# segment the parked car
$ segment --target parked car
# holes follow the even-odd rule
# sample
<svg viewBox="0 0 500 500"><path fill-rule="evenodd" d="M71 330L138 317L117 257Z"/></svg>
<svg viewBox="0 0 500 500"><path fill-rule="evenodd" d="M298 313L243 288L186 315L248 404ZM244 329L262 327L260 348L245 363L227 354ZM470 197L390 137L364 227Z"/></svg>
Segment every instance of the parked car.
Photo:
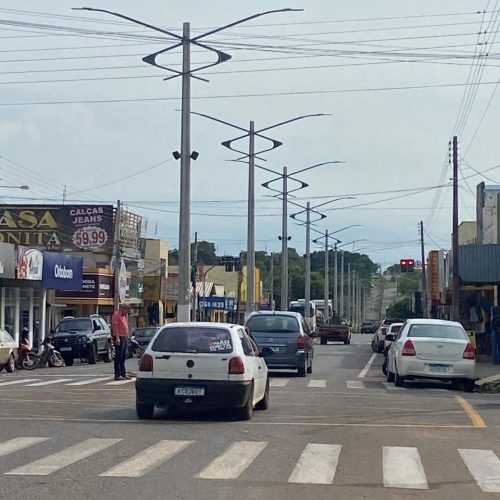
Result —
<svg viewBox="0 0 500 500"><path fill-rule="evenodd" d="M375 333L378 327L377 326L376 322L372 320L365 320L361 325L360 329L360 333L362 334L367 333Z"/></svg>
<svg viewBox="0 0 500 500"><path fill-rule="evenodd" d="M393 323L402 323L406 320L398 318L387 318L386 316L376 331L372 341L371 347L374 352L383 353L384 349L384 342L385 336L389 327Z"/></svg>
<svg viewBox="0 0 500 500"><path fill-rule="evenodd" d="M15 369L17 360L18 352L18 346L16 342L6 330L0 329L0 369L3 368L8 372L12 373Z"/></svg>
<svg viewBox="0 0 500 500"><path fill-rule="evenodd" d="M264 410L269 406L269 380L267 366L259 350L242 326L219 323L174 323L165 326L159 330L141 358L136 383L136 409L138 417L148 419L153 418L155 406L170 409L206 409L231 408L238 419L247 420L251 418L253 409Z"/></svg>
<svg viewBox="0 0 500 500"><path fill-rule="evenodd" d="M442 320L426 319L411 319L406 321L395 338L388 352L388 364L387 381L395 382L396 386L403 386L405 380L418 379L438 379L444 381L452 381L455 385L463 384L465 391L472 392L475 384L475 352L466 332L460 323Z"/></svg>
<svg viewBox="0 0 500 500"><path fill-rule="evenodd" d="M114 351L110 328L108 324L98 315L92 315L88 317L65 317L57 326L52 336L54 346L62 355L67 366L72 366L75 358L79 358L86 359L89 364L95 364L99 358L108 363L114 359Z"/></svg>
<svg viewBox="0 0 500 500"><path fill-rule="evenodd" d="M392 323L389 327L385 336L384 341L384 354L388 348L389 348L393 341L396 337L400 330L403 325L403 323Z"/></svg>
<svg viewBox="0 0 500 500"><path fill-rule="evenodd" d="M313 344L312 339L313 335L303 317L300 313L288 311L258 311L250 314L245 324L251 336L260 349L267 348L265 352L265 359L267 366L271 369L288 369L297 370L299 376L303 377L312 372L313 356Z"/></svg>
<svg viewBox="0 0 500 500"><path fill-rule="evenodd" d="M141 347L145 349L149 344L159 330L159 327L153 326L145 327L136 328L133 332L132 337Z"/></svg>

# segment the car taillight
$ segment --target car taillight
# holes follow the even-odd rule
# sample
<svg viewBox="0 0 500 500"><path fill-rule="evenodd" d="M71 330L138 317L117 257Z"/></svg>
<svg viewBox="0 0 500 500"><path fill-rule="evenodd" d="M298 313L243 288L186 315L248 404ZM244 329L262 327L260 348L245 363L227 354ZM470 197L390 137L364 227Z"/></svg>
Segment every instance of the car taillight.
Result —
<svg viewBox="0 0 500 500"><path fill-rule="evenodd" d="M386 335L387 331L387 327L382 327L380 328L381 332L382 335Z"/></svg>
<svg viewBox="0 0 500 500"><path fill-rule="evenodd" d="M463 356L464 359L475 359L475 354L474 349L471 343L468 343L464 351Z"/></svg>
<svg viewBox="0 0 500 500"><path fill-rule="evenodd" d="M402 352L402 356L415 356L416 354L416 352L413 344L411 340L407 340L404 345L403 348Z"/></svg>
<svg viewBox="0 0 500 500"><path fill-rule="evenodd" d="M306 347L306 340L304 335L300 335L298 338L297 347L299 349L305 349Z"/></svg>
<svg viewBox="0 0 500 500"><path fill-rule="evenodd" d="M234 374L232 375L240 374L244 374L245 370L242 358L238 356L239 357L234 357L230 359L229 363L228 374Z"/></svg>
<svg viewBox="0 0 500 500"><path fill-rule="evenodd" d="M144 372L152 372L153 370L153 357L149 354L144 354L141 358L139 365L139 371Z"/></svg>

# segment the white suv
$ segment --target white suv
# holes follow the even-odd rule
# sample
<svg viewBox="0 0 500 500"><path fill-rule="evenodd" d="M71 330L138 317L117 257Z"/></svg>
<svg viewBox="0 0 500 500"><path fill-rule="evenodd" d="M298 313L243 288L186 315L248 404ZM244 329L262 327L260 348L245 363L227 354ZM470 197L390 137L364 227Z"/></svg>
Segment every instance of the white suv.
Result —
<svg viewBox="0 0 500 500"><path fill-rule="evenodd" d="M204 409L233 408L237 419L247 420L251 418L253 409L264 410L268 408L269 400L269 379L267 366L259 350L242 326L220 323L174 323L165 326L159 330L150 343L141 359L136 382L136 408L138 417L149 419L153 417L155 406L170 409Z"/></svg>

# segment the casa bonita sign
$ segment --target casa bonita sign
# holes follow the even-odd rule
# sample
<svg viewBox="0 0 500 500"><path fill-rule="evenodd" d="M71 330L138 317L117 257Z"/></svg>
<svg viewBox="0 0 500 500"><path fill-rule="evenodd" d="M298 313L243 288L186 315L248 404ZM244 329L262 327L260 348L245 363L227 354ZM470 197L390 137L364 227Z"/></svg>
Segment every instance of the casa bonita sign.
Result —
<svg viewBox="0 0 500 500"><path fill-rule="evenodd" d="M13 205L0 207L0 242L31 247L41 247L48 250L67 251L86 251L111 253L113 238L113 206L109 205Z"/></svg>

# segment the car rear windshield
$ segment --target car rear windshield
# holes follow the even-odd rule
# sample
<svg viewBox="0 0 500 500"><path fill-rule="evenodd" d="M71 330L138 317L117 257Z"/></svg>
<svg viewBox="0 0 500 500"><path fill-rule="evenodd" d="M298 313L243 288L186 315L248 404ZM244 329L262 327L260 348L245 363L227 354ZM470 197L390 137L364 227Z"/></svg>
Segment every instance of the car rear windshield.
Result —
<svg viewBox="0 0 500 500"><path fill-rule="evenodd" d="M151 328L147 328L139 329L135 331L135 336L138 337L150 337L154 336L157 331L157 328L153 328L155 327Z"/></svg>
<svg viewBox="0 0 500 500"><path fill-rule="evenodd" d="M390 331L392 333L398 333L400 330L402 326L403 325L392 325Z"/></svg>
<svg viewBox="0 0 500 500"><path fill-rule="evenodd" d="M430 324L415 324L410 326L408 337L421 337L441 339L448 339L465 340L468 338L466 333L461 327L452 325Z"/></svg>
<svg viewBox="0 0 500 500"><path fill-rule="evenodd" d="M297 333L300 329L300 325L296 318L292 316L278 315L263 315L261 316L255 316L250 318L247 324L247 326L252 333L265 332Z"/></svg>
<svg viewBox="0 0 500 500"><path fill-rule="evenodd" d="M232 353L233 347L230 332L224 329L196 327L176 327L163 329L156 338L151 350L158 352L189 353L202 353L223 354Z"/></svg>
<svg viewBox="0 0 500 500"><path fill-rule="evenodd" d="M91 331L92 329L91 323L90 319L82 318L83 319L78 319L64 320L60 323L57 329L57 332L61 332L84 331Z"/></svg>

